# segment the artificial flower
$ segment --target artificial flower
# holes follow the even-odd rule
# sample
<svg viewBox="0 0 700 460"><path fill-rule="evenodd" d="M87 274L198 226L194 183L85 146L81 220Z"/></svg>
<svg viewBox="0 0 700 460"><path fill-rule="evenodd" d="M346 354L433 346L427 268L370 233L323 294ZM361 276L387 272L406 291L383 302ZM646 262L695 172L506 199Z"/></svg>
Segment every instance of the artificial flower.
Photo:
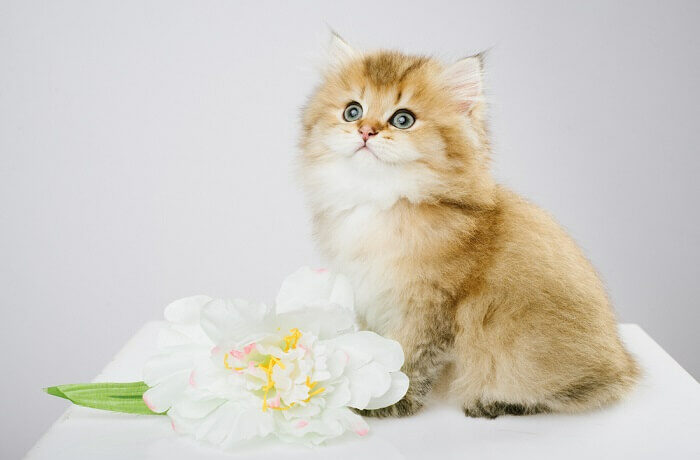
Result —
<svg viewBox="0 0 700 460"><path fill-rule="evenodd" d="M350 409L373 409L391 405L403 397L408 387L408 378L400 370L404 360L403 351L398 343L368 331L358 331L354 318L352 289L345 278L327 271L302 268L283 281L274 309L239 299L227 300L198 295L173 302L165 310L166 325L159 338L159 354L150 359L144 369L144 381L150 387L143 395L144 401L153 412L167 412L175 430L223 447L231 447L247 440L275 435L282 440L316 444L350 431L364 437L370 429L367 423Z"/></svg>

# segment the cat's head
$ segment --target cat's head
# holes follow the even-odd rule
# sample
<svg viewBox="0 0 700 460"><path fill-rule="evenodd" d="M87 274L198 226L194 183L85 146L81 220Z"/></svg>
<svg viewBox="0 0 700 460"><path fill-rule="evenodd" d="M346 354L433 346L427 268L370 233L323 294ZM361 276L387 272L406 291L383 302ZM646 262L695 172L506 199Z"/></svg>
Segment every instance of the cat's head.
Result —
<svg viewBox="0 0 700 460"><path fill-rule="evenodd" d="M312 204L321 208L343 210L362 204L373 204L387 208L402 198L412 202L451 201L476 201L486 199L484 189L491 185L488 170L488 145L483 118L482 65L481 56L468 57L448 66L433 58L384 51L368 53L356 51L334 34L322 82L312 95L303 113L301 174Z"/></svg>

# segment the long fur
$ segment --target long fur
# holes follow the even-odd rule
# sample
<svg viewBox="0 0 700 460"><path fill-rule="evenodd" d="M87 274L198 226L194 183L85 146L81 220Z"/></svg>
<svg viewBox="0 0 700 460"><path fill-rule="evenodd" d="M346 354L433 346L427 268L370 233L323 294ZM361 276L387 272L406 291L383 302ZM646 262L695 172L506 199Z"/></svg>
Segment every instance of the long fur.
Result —
<svg viewBox="0 0 700 460"><path fill-rule="evenodd" d="M349 276L357 292L358 315L364 326L401 342L406 356L405 370L411 381L407 396L393 407L367 412L379 416L404 416L419 410L440 375L448 375L451 396L459 400L467 416L494 417L503 414L521 415L546 411L574 412L598 407L617 400L634 385L640 371L619 340L615 318L600 279L578 247L547 213L494 182L489 169L489 141L484 116L481 59L477 56L447 66L431 58L391 52L358 53L335 36L332 62L304 110L300 170L313 215L315 235L331 267ZM403 107L416 114L416 124L405 131L388 124L392 114ZM356 122L343 121L343 110L353 100L363 106L364 116ZM368 149L358 149L363 142L357 129L366 123L378 132L367 141Z"/></svg>

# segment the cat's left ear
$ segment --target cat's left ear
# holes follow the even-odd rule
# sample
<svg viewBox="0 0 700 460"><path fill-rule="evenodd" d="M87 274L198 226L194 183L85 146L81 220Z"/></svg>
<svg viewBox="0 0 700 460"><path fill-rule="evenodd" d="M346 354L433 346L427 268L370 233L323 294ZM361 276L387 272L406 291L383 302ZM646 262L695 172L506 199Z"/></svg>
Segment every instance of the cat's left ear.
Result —
<svg viewBox="0 0 700 460"><path fill-rule="evenodd" d="M483 97L483 58L482 54L473 56L462 59L448 66L443 73L444 79L449 90L453 92L455 98L460 108L469 114L474 107Z"/></svg>

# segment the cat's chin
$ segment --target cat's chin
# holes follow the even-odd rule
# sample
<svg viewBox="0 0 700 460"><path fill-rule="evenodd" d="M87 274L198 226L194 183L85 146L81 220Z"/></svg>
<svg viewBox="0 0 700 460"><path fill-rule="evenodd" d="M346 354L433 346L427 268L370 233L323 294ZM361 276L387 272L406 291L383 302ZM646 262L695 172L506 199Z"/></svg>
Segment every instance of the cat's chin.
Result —
<svg viewBox="0 0 700 460"><path fill-rule="evenodd" d="M357 166L361 168L378 168L383 169L392 166L392 164L386 161L374 151L365 147L357 150L349 159L352 162Z"/></svg>
<svg viewBox="0 0 700 460"><path fill-rule="evenodd" d="M361 157L365 157L369 155L378 161L383 161L370 147L366 146L361 146L361 147L357 149L353 155L360 155Z"/></svg>

